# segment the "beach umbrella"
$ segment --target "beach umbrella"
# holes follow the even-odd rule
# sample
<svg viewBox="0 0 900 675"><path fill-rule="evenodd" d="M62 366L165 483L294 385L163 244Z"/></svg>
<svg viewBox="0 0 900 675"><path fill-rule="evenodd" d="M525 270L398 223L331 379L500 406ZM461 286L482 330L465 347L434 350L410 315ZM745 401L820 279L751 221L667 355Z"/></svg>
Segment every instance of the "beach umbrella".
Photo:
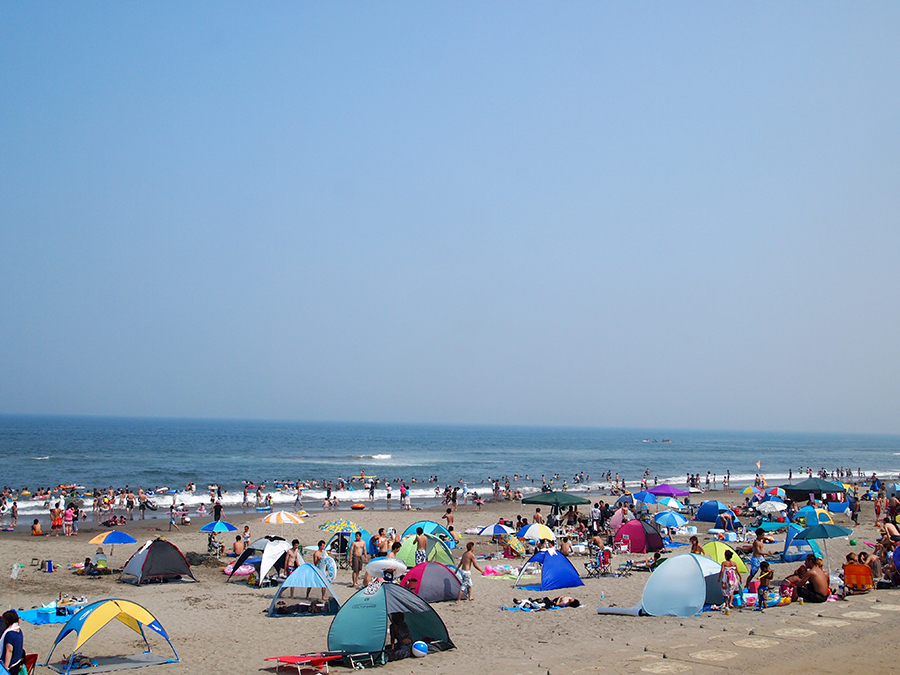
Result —
<svg viewBox="0 0 900 675"><path fill-rule="evenodd" d="M358 525L351 521L350 521L343 518L326 522L319 526L319 530L332 532L345 531L356 531L360 529Z"/></svg>
<svg viewBox="0 0 900 675"><path fill-rule="evenodd" d="M800 531L796 536L797 539L804 540L822 540L825 551L826 563L826 567L830 577L830 564L828 560L828 556L826 540L832 538L838 538L850 536L853 532L851 529L827 523L819 523Z"/></svg>
<svg viewBox="0 0 900 675"><path fill-rule="evenodd" d="M484 536L501 536L505 534L510 534L515 533L513 529L498 523L496 523L480 529L477 534Z"/></svg>
<svg viewBox="0 0 900 675"><path fill-rule="evenodd" d="M477 534L483 536L502 537L505 535L509 535L514 533L513 529L498 523L496 523L480 529ZM498 551L499 549L499 540L498 542Z"/></svg>
<svg viewBox="0 0 900 675"><path fill-rule="evenodd" d="M787 495L784 489L779 487L775 487L769 489L765 491L765 494L781 498L783 498Z"/></svg>
<svg viewBox="0 0 900 675"><path fill-rule="evenodd" d="M741 494L752 494L756 495L763 491L754 486L749 486L741 490Z"/></svg>
<svg viewBox="0 0 900 675"><path fill-rule="evenodd" d="M690 492L667 484L661 484L650 489L649 492L657 496L679 497L680 496L689 496Z"/></svg>
<svg viewBox="0 0 900 675"><path fill-rule="evenodd" d="M655 514L653 518L658 524L668 528L676 528L684 525L689 521L682 515L671 510L667 510Z"/></svg>
<svg viewBox="0 0 900 675"><path fill-rule="evenodd" d="M89 540L88 544L103 545L110 545L110 551L109 560L110 570L114 570L113 561L113 552L115 544L127 544L138 543L135 538L122 531L113 530L99 534Z"/></svg>
<svg viewBox="0 0 900 675"><path fill-rule="evenodd" d="M667 507L667 508L681 510L685 508L684 504L683 504L673 497L662 497L658 499L658 504Z"/></svg>
<svg viewBox="0 0 900 675"><path fill-rule="evenodd" d="M283 536L284 524L301 524L304 522L299 515L281 510L270 514L261 519L263 523L272 524L280 524L282 536Z"/></svg>
<svg viewBox="0 0 900 675"><path fill-rule="evenodd" d="M774 501L764 501L756 507L759 512L764 514L769 513L774 513L786 510L787 506L782 502L772 500Z"/></svg>
<svg viewBox="0 0 900 675"><path fill-rule="evenodd" d="M653 504L657 502L656 496L648 491L643 491L632 494L635 501L639 501L645 504Z"/></svg>
<svg viewBox="0 0 900 675"><path fill-rule="evenodd" d="M220 521L212 521L200 528L200 532L225 532L238 530L237 528L228 522L219 520Z"/></svg>
<svg viewBox="0 0 900 675"><path fill-rule="evenodd" d="M511 534L505 534L500 537L499 542L501 546L508 547L516 556L524 556L526 552L525 546L516 537Z"/></svg>
<svg viewBox="0 0 900 675"><path fill-rule="evenodd" d="M592 500L566 492L552 492L538 493L522 499L522 504L535 505L547 505L559 508L591 504Z"/></svg>
<svg viewBox="0 0 900 675"><path fill-rule="evenodd" d="M521 539L532 540L541 540L546 539L551 540L555 540L556 538L555 534L545 525L538 523L533 523L520 529L516 534L517 537Z"/></svg>

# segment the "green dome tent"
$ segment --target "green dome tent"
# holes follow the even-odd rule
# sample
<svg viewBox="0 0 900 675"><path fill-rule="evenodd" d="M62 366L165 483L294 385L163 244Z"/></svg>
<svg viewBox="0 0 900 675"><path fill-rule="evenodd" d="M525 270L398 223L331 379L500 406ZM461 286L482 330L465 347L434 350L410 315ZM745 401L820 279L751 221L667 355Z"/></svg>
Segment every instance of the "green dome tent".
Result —
<svg viewBox="0 0 900 675"><path fill-rule="evenodd" d="M426 551L426 562L438 562L448 566L454 566L455 564L450 550L443 541L434 535L424 534L427 540ZM415 566L415 555L417 547L415 539L416 535L412 534L404 538L400 549L397 554L397 558L401 560L410 568Z"/></svg>
<svg viewBox="0 0 900 675"><path fill-rule="evenodd" d="M385 649L386 638L391 615L400 612L409 629L412 642L422 641L439 650L454 648L443 621L429 604L414 593L396 584L374 582L354 594L341 608L333 620L329 629L327 642L329 651L350 654L368 653L374 655L381 655Z"/></svg>

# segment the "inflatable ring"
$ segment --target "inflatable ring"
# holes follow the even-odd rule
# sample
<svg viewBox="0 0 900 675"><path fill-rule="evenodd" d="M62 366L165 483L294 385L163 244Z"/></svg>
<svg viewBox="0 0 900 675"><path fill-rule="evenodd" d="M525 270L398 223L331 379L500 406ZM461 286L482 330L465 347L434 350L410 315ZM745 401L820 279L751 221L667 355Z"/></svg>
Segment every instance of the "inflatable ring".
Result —
<svg viewBox="0 0 900 675"><path fill-rule="evenodd" d="M395 578L407 573L407 566L403 561L396 558L378 557L369 561L366 566L366 571L374 577L379 578L384 578L384 574L386 570L393 570Z"/></svg>
<svg viewBox="0 0 900 675"><path fill-rule="evenodd" d="M351 505L351 509L357 510L361 510L365 509L365 504L359 503Z"/></svg>
<svg viewBox="0 0 900 675"><path fill-rule="evenodd" d="M335 580L337 573L337 565L332 557L326 555L321 558L319 570L327 581L332 582Z"/></svg>
<svg viewBox="0 0 900 675"><path fill-rule="evenodd" d="M255 571L255 567L251 564L244 563L235 571L233 573L234 576L247 576ZM232 563L223 568L223 573L227 575L231 575L234 568L234 563Z"/></svg>

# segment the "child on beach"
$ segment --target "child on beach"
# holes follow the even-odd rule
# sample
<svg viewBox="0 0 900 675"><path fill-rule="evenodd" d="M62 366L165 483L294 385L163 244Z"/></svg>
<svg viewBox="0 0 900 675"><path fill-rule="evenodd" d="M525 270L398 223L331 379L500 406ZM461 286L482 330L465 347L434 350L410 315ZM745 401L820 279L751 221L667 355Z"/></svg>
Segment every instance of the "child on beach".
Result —
<svg viewBox="0 0 900 675"><path fill-rule="evenodd" d="M722 564L719 575L719 581L721 585L725 599L725 610L726 614L730 614L730 610L733 609L733 596L735 592L742 588L741 576L736 564L732 559L734 554L730 549L725 552L725 559Z"/></svg>
<svg viewBox="0 0 900 675"><path fill-rule="evenodd" d="M764 611L767 600L767 594L771 582L774 578L774 572L770 568L769 561L764 561L760 563L758 581L759 582L757 603L759 611Z"/></svg>

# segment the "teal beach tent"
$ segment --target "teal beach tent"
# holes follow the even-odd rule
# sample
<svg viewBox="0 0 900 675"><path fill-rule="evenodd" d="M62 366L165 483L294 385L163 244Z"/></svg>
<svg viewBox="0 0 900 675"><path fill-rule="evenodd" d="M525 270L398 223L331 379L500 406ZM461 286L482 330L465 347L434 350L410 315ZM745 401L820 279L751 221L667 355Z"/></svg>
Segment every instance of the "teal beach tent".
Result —
<svg viewBox="0 0 900 675"><path fill-rule="evenodd" d="M820 558L823 557L822 552L817 543L811 540L807 541L798 536L802 528L795 524L791 523L788 527L785 539L785 544L782 556L782 562L795 562L805 560L806 556L811 553Z"/></svg>
<svg viewBox="0 0 900 675"><path fill-rule="evenodd" d="M451 549L456 548L456 542L447 528L443 525L433 521L423 520L414 523L405 529L401 536L401 539L405 538L407 535L416 533L417 528L422 527L423 533L433 535L444 539L445 544Z"/></svg>
<svg viewBox="0 0 900 675"><path fill-rule="evenodd" d="M396 584L374 582L354 594L341 608L333 620L329 629L327 642L329 651L350 654L370 653L374 656L384 651L391 614L401 613L410 631L412 642L423 641L441 650L454 648L442 620L430 605L414 593Z"/></svg>

